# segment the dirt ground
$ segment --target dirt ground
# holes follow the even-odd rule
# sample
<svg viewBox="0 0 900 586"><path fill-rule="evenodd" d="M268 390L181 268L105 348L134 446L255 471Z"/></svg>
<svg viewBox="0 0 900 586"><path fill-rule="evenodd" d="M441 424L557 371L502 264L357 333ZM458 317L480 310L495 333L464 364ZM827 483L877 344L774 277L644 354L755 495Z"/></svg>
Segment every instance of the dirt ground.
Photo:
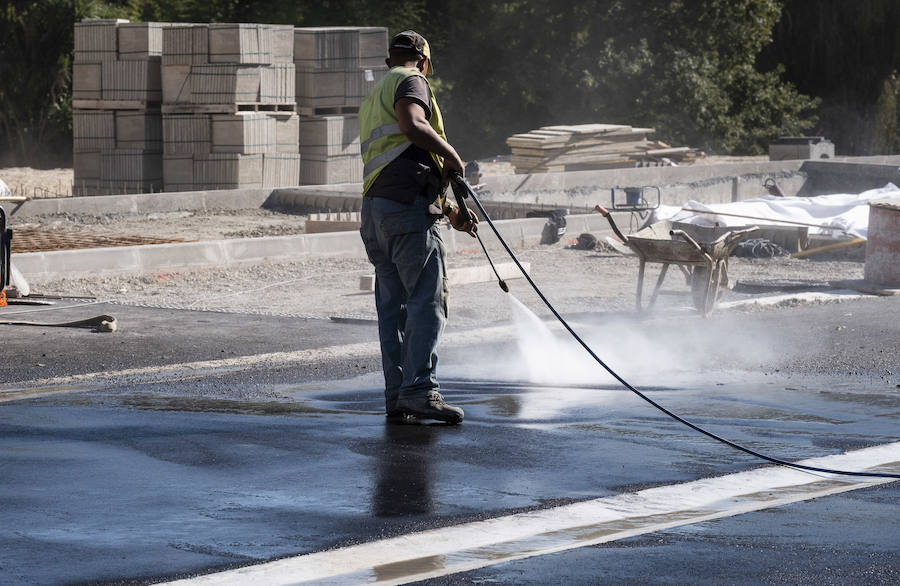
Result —
<svg viewBox="0 0 900 586"><path fill-rule="evenodd" d="M117 303L200 310L287 315L315 318L347 318L375 320L374 293L360 290L360 278L373 272L366 258L303 258L294 262L265 262L232 267L80 278L30 280L31 292L69 296L87 296ZM629 312L634 309L638 267L638 259L611 251L573 249L569 244L578 236L573 234L554 245L539 245L515 251L522 262L530 264L530 274L559 311L570 315L585 312ZM832 281L863 278L863 263L857 260L815 260L780 257L772 259L747 259L732 257L729 266L730 283L770 284L772 294L779 293L779 285L825 287ZM510 307L496 281L451 286L452 323L466 327L510 319ZM683 276L673 267L666 279L656 307L663 311L692 311L692 298ZM514 296L543 317L550 314L522 277L506 280ZM448 268L487 264L482 252L474 243L472 248L448 255ZM485 237L495 264L511 262L489 238ZM644 294L648 297L660 265L649 265ZM724 290L721 300L749 299L752 294L738 291Z"/></svg>
<svg viewBox="0 0 900 586"><path fill-rule="evenodd" d="M238 267L201 269L150 274L137 274L29 281L33 293L87 296L118 303L267 314L284 314L314 317L350 317L374 320L374 295L359 289L359 278L372 272L366 258L309 258L287 263L260 263ZM259 209L215 212L176 212L146 215L52 216L17 222L14 216L10 225L21 233L26 229L90 236L138 235L189 240L255 237L297 234L304 232L305 217ZM568 233L558 244L535 246L518 252L521 261L530 263L532 276L562 312L630 311L634 308L638 260L610 250L585 251L571 248L579 234ZM738 282L806 284L825 287L831 281L863 278L863 264L858 253L855 258L835 257L828 259L731 259L729 272L732 285ZM451 296L455 324L467 325L508 319L510 308L496 282L453 286ZM0 170L0 178L18 185L47 186L71 177L71 169L41 170ZM691 307L690 291L681 275L674 268L667 278L657 305L662 308L682 309ZM509 279L513 294L540 314L549 313L523 279ZM473 247L447 258L450 268L486 263L482 251L473 242ZM497 263L510 262L489 233L484 239ZM485 173L506 174L503 160L484 165ZM651 290L659 267L649 266L645 290ZM749 297L739 291L725 291L724 300Z"/></svg>

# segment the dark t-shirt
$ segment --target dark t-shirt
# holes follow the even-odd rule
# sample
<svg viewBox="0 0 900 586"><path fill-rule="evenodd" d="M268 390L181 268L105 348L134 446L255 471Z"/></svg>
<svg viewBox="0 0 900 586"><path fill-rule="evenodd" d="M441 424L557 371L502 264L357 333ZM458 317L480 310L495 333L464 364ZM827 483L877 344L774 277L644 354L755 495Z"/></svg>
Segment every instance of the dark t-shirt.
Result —
<svg viewBox="0 0 900 586"><path fill-rule="evenodd" d="M383 197L399 201L412 201L416 196L424 194L420 176L417 176L417 166L424 165L430 168L434 177L440 178L439 171L429 152L411 144L400 156L385 167L366 194L373 197ZM394 104L402 98L408 98L415 101L425 110L426 118L430 119L432 113L430 105L430 94L427 82L423 77L413 75L404 80L397 89L394 96Z"/></svg>

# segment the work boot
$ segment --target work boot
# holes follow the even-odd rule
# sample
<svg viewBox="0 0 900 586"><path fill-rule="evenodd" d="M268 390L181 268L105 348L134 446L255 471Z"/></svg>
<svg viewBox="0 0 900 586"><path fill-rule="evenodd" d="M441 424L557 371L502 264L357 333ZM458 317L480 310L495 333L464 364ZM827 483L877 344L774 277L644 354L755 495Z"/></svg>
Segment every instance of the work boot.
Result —
<svg viewBox="0 0 900 586"><path fill-rule="evenodd" d="M436 391L429 391L427 395L418 397L402 397L398 398L396 409L415 416L422 419L432 419L453 424L461 423L464 417L464 411L460 408L451 405L444 402L442 395Z"/></svg>
<svg viewBox="0 0 900 586"><path fill-rule="evenodd" d="M386 423L390 425L414 425L419 423L419 419L414 415L400 410L395 409L386 412Z"/></svg>

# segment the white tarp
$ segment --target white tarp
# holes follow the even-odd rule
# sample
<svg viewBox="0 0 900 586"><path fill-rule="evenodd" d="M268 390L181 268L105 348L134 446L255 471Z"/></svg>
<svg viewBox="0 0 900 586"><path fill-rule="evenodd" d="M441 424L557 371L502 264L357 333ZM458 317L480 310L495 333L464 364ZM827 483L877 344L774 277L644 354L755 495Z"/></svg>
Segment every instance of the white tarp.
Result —
<svg viewBox="0 0 900 586"><path fill-rule="evenodd" d="M857 194L836 194L807 197L788 197L766 196L738 202L718 204L704 204L691 199L680 208L673 206L660 206L656 211L656 219L669 220L699 225L732 227L751 225L792 226L791 221L797 224L819 226L809 228L809 235L821 235L839 238L845 235L867 238L869 200L897 199L900 204L900 188L889 182L885 187L870 190ZM698 210L711 213L695 213L687 210Z"/></svg>

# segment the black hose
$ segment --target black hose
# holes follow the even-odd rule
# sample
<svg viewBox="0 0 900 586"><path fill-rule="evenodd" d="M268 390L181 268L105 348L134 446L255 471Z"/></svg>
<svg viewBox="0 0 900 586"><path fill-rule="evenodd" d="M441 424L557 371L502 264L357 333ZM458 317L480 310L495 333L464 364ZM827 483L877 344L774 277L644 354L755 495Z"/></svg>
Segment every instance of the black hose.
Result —
<svg viewBox="0 0 900 586"><path fill-rule="evenodd" d="M555 317L578 343L586 350L588 354L623 386L660 411L679 422L704 435L738 450L766 461L790 468L808 471L859 477L890 478L900 479L900 474L869 472L845 471L806 465L791 462L767 455L741 445L706 430L690 422L656 402L636 388L618 374L600 358L557 311L529 275L507 243L502 237L475 194L462 177L457 175L451 179L466 190L504 248L535 292Z"/></svg>

